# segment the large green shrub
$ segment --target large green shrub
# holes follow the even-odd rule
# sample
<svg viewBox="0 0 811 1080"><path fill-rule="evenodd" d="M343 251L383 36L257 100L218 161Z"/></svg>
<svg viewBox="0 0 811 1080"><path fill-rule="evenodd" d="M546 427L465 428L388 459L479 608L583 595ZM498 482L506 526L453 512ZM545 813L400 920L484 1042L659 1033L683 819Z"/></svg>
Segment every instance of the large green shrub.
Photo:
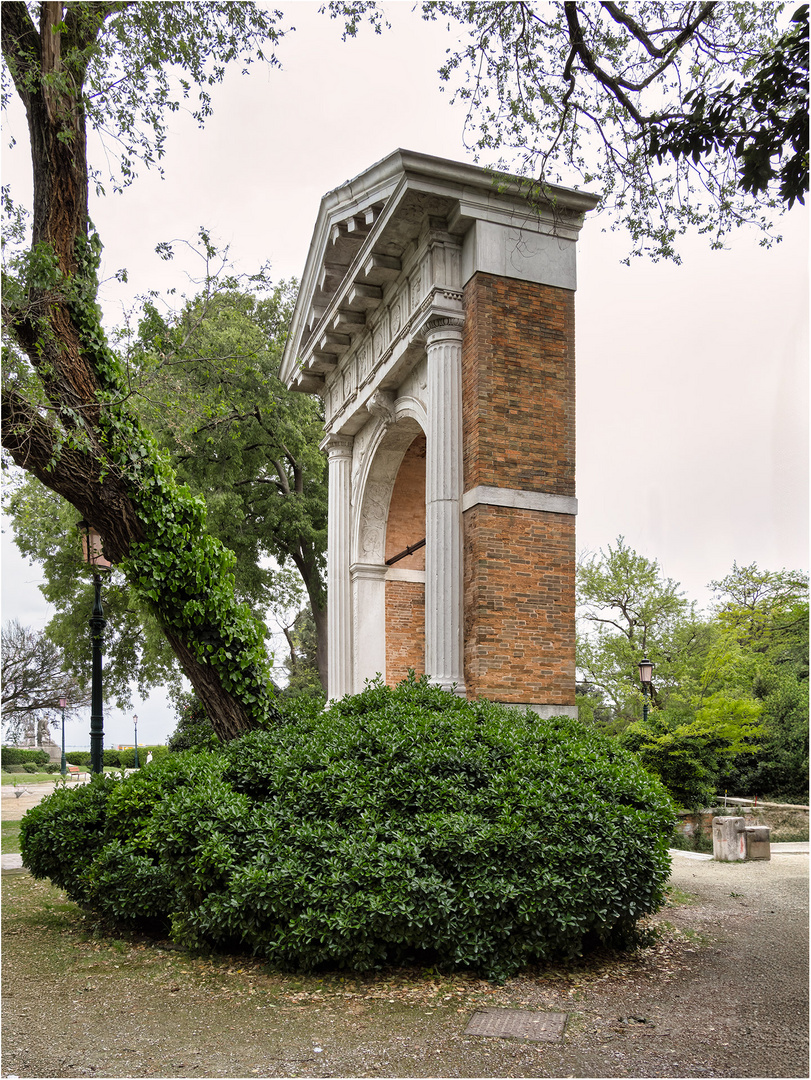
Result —
<svg viewBox="0 0 811 1080"><path fill-rule="evenodd" d="M49 878L56 885L66 890L72 899L82 903L86 897L84 871L104 846L107 800L117 782L113 779L97 775L89 784L57 788L54 792L28 811L21 821L20 842L24 861L36 878Z"/></svg>
<svg viewBox="0 0 811 1080"><path fill-rule="evenodd" d="M454 968L472 968L500 980L532 961L576 954L592 942L627 944L640 917L658 907L669 868L667 846L674 819L672 804L662 785L607 739L566 718L548 720L483 702L473 703L412 680L393 690L377 684L319 714L303 710L282 727L245 736L218 753L174 753L126 781L92 783L104 805L102 813L88 795L88 824L77 810L66 823L63 804L44 800L21 834L23 857L35 876L52 876L53 848L64 850L90 830L94 837L70 875L61 870L59 883L73 896L111 920L133 923L159 917L170 919L174 940L195 947L251 950L279 966L309 969L322 965L363 970L417 959Z"/></svg>

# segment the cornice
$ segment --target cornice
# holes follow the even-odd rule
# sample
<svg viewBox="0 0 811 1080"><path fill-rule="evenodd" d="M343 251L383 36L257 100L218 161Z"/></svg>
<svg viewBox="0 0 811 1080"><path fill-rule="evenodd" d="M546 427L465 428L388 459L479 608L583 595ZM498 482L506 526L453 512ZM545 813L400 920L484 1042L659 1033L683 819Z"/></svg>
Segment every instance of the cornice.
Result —
<svg viewBox="0 0 811 1080"><path fill-rule="evenodd" d="M322 394L330 375L364 330L366 323L404 273L404 258L420 241L426 222L432 222L437 243L456 243L477 220L574 239L585 215L599 200L590 194L559 187L545 189L547 198L539 203L532 199L529 180L469 165L400 149L326 194L321 202L279 376L289 387Z"/></svg>

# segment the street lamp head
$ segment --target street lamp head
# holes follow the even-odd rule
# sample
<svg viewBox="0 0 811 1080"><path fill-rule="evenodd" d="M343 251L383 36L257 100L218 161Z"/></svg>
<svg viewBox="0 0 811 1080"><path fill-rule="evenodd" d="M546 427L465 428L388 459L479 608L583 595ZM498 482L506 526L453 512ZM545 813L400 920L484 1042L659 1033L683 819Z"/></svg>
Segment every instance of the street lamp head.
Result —
<svg viewBox="0 0 811 1080"><path fill-rule="evenodd" d="M103 550L103 540L100 533L86 521L82 520L77 525L82 538L83 561L97 571L112 569L112 564L105 556Z"/></svg>
<svg viewBox="0 0 811 1080"><path fill-rule="evenodd" d="M654 664L648 659L642 659L639 663L639 673L641 682L646 686L650 684L652 680L652 675Z"/></svg>

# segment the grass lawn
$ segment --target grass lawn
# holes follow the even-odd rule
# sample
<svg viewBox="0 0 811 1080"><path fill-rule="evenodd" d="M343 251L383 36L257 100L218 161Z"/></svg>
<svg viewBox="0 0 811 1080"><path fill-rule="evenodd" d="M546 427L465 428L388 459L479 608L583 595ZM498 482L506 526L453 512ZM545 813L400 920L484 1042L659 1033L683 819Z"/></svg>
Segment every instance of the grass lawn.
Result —
<svg viewBox="0 0 811 1080"><path fill-rule="evenodd" d="M18 786L29 786L33 784L56 781L62 778L60 772L52 773L39 772L35 773L8 773L4 771L0 774L3 785L13 785L16 781ZM114 766L104 766L104 773L120 774L120 767ZM89 767L82 767L82 775L89 774ZM68 779L67 784L76 783L75 779Z"/></svg>
<svg viewBox="0 0 811 1080"><path fill-rule="evenodd" d="M19 834L21 821L17 820L2 822L2 854L12 853L16 853L20 852Z"/></svg>
<svg viewBox="0 0 811 1080"><path fill-rule="evenodd" d="M11 773L2 772L2 785L14 784L15 780L18 786L29 786L32 784L47 782L52 782L61 777L59 773L50 774L45 772L29 773Z"/></svg>

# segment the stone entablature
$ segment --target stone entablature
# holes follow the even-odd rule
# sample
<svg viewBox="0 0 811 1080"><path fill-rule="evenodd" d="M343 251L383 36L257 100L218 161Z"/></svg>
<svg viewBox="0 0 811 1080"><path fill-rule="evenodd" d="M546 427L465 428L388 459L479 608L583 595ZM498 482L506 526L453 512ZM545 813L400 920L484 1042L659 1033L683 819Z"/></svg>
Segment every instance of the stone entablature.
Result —
<svg viewBox="0 0 811 1080"><path fill-rule="evenodd" d="M543 604L567 594L561 613L538 621L555 632L544 647L547 655L565 642L557 659L517 646L513 654L531 696L522 698L521 677L494 682L486 661L491 587L471 582L470 552L478 552L476 530L492 530L496 515L513 512L517 532L528 537L521 552L522 567L532 563L534 537L540 536L568 562L573 541L574 477L573 379L573 325L563 316L576 285L575 243L585 213L597 204L596 197L564 188L550 189L544 207L531 206L525 182L466 165L399 150L322 199L280 374L288 386L323 397L330 476L328 580L329 594L329 695L334 698L360 689L375 674L423 663L430 678L460 693L488 693L488 678L499 699L532 703L540 709L570 709L574 691L568 583L537 593ZM543 459L531 452L518 470L497 459L504 444L513 457L527 435L504 431L503 404L489 408L486 387L495 386L488 365L505 362L496 349L472 340L470 327L482 334L482 313L494 300L494 312L514 292L523 296L500 329L520 345L519 395L544 397ZM387 523L398 474L410 446L425 437L425 511L407 508L398 494L395 535L407 546L424 540L424 567L387 565ZM542 329L545 341L533 345L535 323L527 323L525 304L537 303L551 314ZM467 461L488 462L471 479L465 491ZM527 626L523 610L519 618L502 618L498 626ZM550 571L558 581L561 556L556 553ZM515 394L514 373L505 384L507 394ZM516 562L505 550L489 558ZM539 414L526 414L534 432ZM508 657L512 645L506 640L500 652ZM566 476L556 468L565 457Z"/></svg>
<svg viewBox="0 0 811 1080"><path fill-rule="evenodd" d="M420 338L431 317L463 318L462 288L475 273L482 272L571 289L576 287L575 243L584 216L599 200L588 194L564 188L551 188L549 208L537 212L527 205L527 183L472 166L399 150L364 173L329 193L322 201L280 375L290 387L320 394L325 402L326 430L354 435L369 419L368 403L377 389L395 390L422 353Z"/></svg>

